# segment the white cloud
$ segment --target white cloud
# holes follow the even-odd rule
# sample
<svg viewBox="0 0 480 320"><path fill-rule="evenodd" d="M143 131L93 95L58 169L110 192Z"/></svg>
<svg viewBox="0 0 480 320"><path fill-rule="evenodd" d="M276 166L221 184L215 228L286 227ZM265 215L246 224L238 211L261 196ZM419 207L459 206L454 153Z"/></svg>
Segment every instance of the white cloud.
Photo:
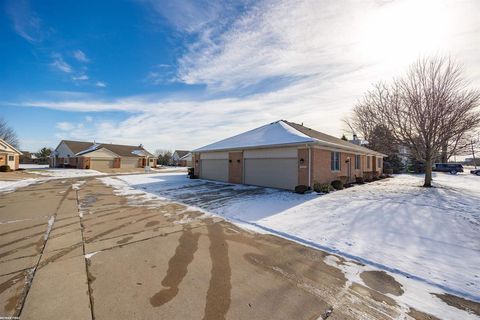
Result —
<svg viewBox="0 0 480 320"><path fill-rule="evenodd" d="M73 123L67 122L60 122L56 123L56 128L63 131L67 131L71 130L76 127L75 126Z"/></svg>
<svg viewBox="0 0 480 320"><path fill-rule="evenodd" d="M73 54L74 58L81 62L82 62L86 63L91 61L89 59L84 52L80 50L77 50L73 52Z"/></svg>
<svg viewBox="0 0 480 320"><path fill-rule="evenodd" d="M83 74L81 75L72 77L72 80L77 81L77 80L82 81L88 80L90 78L87 75Z"/></svg>
<svg viewBox="0 0 480 320"><path fill-rule="evenodd" d="M50 65L56 69L63 72L67 73L71 73L73 70L71 66L66 62L64 61L63 56L57 53L53 53L55 54L52 54L53 61Z"/></svg>
<svg viewBox="0 0 480 320"><path fill-rule="evenodd" d="M15 32L23 38L32 43L37 43L42 41L44 37L44 32L42 31L40 18L37 15L30 7L29 2L25 0L16 0L7 2L6 7L7 12L10 17L12 21Z"/></svg>
<svg viewBox="0 0 480 320"><path fill-rule="evenodd" d="M102 88L107 86L107 85L106 83L101 81L98 81L94 84L98 87L102 87Z"/></svg>

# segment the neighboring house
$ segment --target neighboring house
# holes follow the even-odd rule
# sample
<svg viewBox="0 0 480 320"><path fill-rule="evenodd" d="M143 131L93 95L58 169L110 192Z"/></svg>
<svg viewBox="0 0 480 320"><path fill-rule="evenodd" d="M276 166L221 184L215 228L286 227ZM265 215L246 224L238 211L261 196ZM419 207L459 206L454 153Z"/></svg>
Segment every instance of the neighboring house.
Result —
<svg viewBox="0 0 480 320"><path fill-rule="evenodd" d="M97 143L77 141L62 140L53 153L50 162L50 167L70 167L84 169L92 169L99 170L113 168L141 168L147 166L156 167L156 157L148 151L144 149L142 145L138 146L121 145L113 144Z"/></svg>
<svg viewBox="0 0 480 320"><path fill-rule="evenodd" d="M182 166L192 167L193 165L192 157L192 153L190 151L189 153L180 158L179 161L180 163L185 164Z"/></svg>
<svg viewBox="0 0 480 320"><path fill-rule="evenodd" d="M187 166L187 161L184 159L182 160L183 157L187 156L190 152L191 151L181 150L175 150L172 156L172 165L177 166Z"/></svg>
<svg viewBox="0 0 480 320"><path fill-rule="evenodd" d="M35 154L28 151L22 151L21 150L22 154L20 157L20 164L37 164L39 163L39 159L37 158Z"/></svg>
<svg viewBox="0 0 480 320"><path fill-rule="evenodd" d="M315 182L322 183L328 183L340 177L350 180L363 176L365 172L374 172L381 175L385 155L340 139L288 121L280 120L229 138L219 141L192 151L193 157L195 174L201 178L220 181L286 189L292 190L298 185L306 185L312 187Z"/></svg>
<svg viewBox="0 0 480 320"><path fill-rule="evenodd" d="M0 139L0 166L4 165L8 165L12 170L17 170L19 167L19 160L22 153L2 139Z"/></svg>

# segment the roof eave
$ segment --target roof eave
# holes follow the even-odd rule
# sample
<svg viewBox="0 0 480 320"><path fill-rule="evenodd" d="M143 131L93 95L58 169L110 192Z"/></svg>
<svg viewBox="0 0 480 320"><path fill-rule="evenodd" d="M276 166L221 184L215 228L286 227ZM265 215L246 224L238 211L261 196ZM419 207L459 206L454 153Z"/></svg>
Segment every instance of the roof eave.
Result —
<svg viewBox="0 0 480 320"><path fill-rule="evenodd" d="M212 152L223 152L231 150L241 150L262 149L276 148L283 147L287 147L300 146L308 144L314 144L315 142L314 140L310 140L312 141L297 142L278 144L261 145L257 146L246 146L230 148L210 149L203 149L201 148L191 151L192 155L193 153Z"/></svg>

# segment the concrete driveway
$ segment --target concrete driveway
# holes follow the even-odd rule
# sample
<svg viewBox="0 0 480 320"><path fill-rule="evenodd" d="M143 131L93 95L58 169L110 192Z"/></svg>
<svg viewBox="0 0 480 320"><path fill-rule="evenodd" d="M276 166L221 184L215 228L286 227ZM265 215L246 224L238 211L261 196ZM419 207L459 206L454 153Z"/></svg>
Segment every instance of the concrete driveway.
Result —
<svg viewBox="0 0 480 320"><path fill-rule="evenodd" d="M363 276L366 285L348 283L341 270L326 264L324 260L328 254L277 237L248 232L217 218L207 217L183 205L168 201L152 200L145 201L119 196L95 178L50 181L20 189L12 193L0 194L0 316L27 319L325 319L387 319L407 317L418 319L435 319L419 311L401 309L389 295L398 295L401 291L399 284L391 277L381 272L371 272ZM204 189L203 204L213 205L230 197L237 197L243 192L266 192L261 188L238 189L227 185L220 189L208 183L191 190L198 196ZM189 204L186 190L184 202ZM215 193L207 192L214 187Z"/></svg>

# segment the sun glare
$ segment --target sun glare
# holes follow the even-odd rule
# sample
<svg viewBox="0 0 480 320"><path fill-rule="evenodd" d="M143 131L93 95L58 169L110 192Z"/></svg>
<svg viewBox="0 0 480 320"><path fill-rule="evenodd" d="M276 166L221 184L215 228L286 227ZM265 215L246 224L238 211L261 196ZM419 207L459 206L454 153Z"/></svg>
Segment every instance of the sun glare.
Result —
<svg viewBox="0 0 480 320"><path fill-rule="evenodd" d="M394 64L398 66L407 64L423 55L441 52L447 46L451 21L445 2L436 0L408 0L385 5L365 18L364 28L360 28L360 52L367 60L376 63Z"/></svg>

